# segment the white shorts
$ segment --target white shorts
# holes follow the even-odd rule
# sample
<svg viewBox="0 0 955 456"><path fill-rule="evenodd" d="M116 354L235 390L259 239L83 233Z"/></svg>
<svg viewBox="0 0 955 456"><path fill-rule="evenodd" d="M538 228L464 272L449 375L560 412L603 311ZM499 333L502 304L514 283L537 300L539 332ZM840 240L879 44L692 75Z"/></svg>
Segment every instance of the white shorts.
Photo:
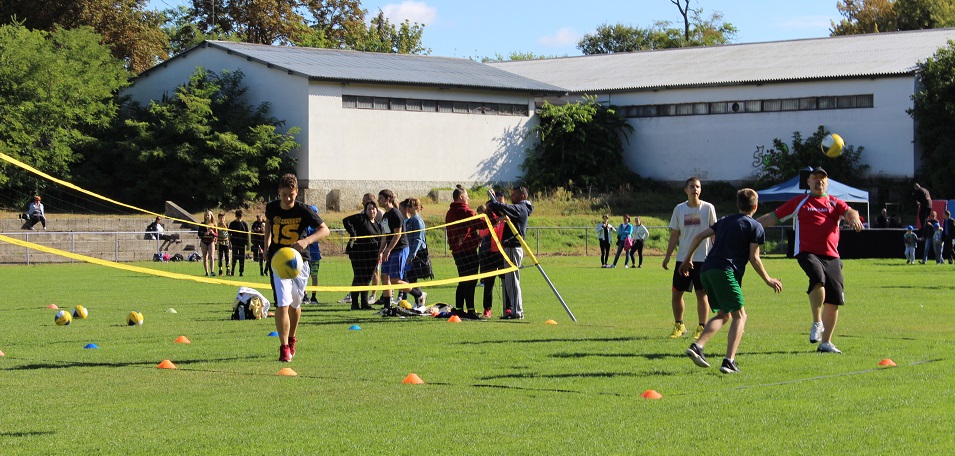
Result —
<svg viewBox="0 0 955 456"><path fill-rule="evenodd" d="M296 278L290 279L282 279L278 277L273 270L271 275L272 281L272 286L274 294L276 307L283 307L290 306L293 308L300 308L310 274L310 268L308 262L303 262L302 272Z"/></svg>

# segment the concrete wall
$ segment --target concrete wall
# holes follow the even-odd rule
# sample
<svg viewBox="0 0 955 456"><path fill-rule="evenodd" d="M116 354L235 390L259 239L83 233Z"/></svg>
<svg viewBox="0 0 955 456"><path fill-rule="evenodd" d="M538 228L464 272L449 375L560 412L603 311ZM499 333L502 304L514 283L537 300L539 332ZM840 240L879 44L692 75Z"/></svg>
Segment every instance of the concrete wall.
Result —
<svg viewBox="0 0 955 456"><path fill-rule="evenodd" d="M625 163L642 176L664 181L681 182L692 174L706 180L723 180L736 181L751 178L755 170L753 154L758 148L773 149L772 140L778 138L791 145L792 132L800 131L805 138L814 133L819 125L841 135L849 146L865 146L861 161L870 165L870 176L901 178L913 176L917 163L914 141L914 122L904 111L912 106L910 98L914 85L912 77L866 79L669 90L602 95L598 99L618 106L828 96L874 94L874 108L699 115L628 119L635 129L625 152Z"/></svg>

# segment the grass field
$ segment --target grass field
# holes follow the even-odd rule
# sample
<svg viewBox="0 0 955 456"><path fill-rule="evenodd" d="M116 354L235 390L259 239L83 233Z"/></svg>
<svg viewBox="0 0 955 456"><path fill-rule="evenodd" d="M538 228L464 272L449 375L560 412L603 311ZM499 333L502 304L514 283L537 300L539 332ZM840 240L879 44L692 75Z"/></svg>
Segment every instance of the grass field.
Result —
<svg viewBox="0 0 955 456"><path fill-rule="evenodd" d="M151 277L84 264L0 267L0 349L7 355L0 358L0 454L708 454L925 454L952 451L955 395L953 266L905 266L902 260L855 260L845 262L847 300L834 341L845 355L816 354L806 336L810 321L803 274L794 260L767 258L769 273L784 280L784 293L776 296L749 270L744 286L749 318L738 358L741 374L727 375L694 366L683 354L690 339L667 339L672 321L669 302L669 272L660 269L660 257L648 258L642 269L600 269L596 258L543 257L543 266L579 320L573 324L534 267L522 270L527 320L452 323L430 318L396 319L345 310L340 293L319 295L322 304L305 306L296 357L291 364L278 363L273 321L229 321L235 288ZM90 318L65 327L55 327L50 302L68 309L80 303L90 309ZM323 267L323 284L343 284L351 275L333 259ZM706 348L717 364L725 347L725 328ZM124 316L135 308L145 313L144 326L125 327ZM429 301L451 300L453 288L431 288ZM197 263L158 266L183 272L196 272ZM401 380L414 371L426 384L402 385ZM659 401L639 397L648 388L663 394ZM179 365L177 370L156 369L165 358ZM297 377L275 376L283 366L295 369ZM895 360L897 368L877 367L883 357ZM173 343L180 334L192 339L189 345ZM445 258L435 268L451 268ZM696 323L691 309L687 326ZM91 341L101 348L83 349Z"/></svg>

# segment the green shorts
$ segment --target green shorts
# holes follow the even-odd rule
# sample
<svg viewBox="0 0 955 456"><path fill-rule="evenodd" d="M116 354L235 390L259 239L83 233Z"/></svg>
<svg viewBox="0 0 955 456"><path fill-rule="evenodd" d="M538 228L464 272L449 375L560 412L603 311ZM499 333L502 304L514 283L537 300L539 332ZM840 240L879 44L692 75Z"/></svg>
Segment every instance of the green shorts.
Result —
<svg viewBox="0 0 955 456"><path fill-rule="evenodd" d="M743 297L740 286L740 282L733 271L729 269L711 269L701 273L701 280L708 297L709 303L712 310L722 312L728 314L742 309L744 304Z"/></svg>

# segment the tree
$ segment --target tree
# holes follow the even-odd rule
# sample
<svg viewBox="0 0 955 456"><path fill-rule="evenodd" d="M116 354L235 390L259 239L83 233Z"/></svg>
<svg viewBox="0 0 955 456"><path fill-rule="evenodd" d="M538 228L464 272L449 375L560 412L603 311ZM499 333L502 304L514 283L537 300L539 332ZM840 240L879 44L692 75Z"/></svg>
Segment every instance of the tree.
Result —
<svg viewBox="0 0 955 456"><path fill-rule="evenodd" d="M955 0L840 0L836 6L843 18L838 24L832 21L831 36L938 28L955 25Z"/></svg>
<svg viewBox="0 0 955 456"><path fill-rule="evenodd" d="M242 73L225 71L220 74L198 68L187 83L177 88L173 96L145 107L130 103L124 105L123 113L102 141L89 147L80 174L88 187L107 193L118 187L128 192L126 199L153 207L165 200L173 200L197 209L221 206L235 207L252 200L261 193L271 191L281 173L291 171L295 162L294 154L299 148L293 137L300 129L291 127L286 133L277 132L282 122L269 116L269 104L251 106L246 100Z"/></svg>
<svg viewBox="0 0 955 456"><path fill-rule="evenodd" d="M0 26L0 120L0 150L53 175L68 177L71 163L77 158L72 149L93 139L90 134L94 128L107 126L115 116L117 108L113 95L127 85L128 74L121 62L111 55L110 49L100 44L101 37L87 26L70 30L58 29L51 31L28 30L22 24ZM9 167L0 167L0 187L17 187L30 191L32 185L43 185L29 176Z"/></svg>
<svg viewBox="0 0 955 456"><path fill-rule="evenodd" d="M134 72L140 72L156 64L167 57L167 39L161 28L164 18L160 12L148 10L148 0L54 0L38 1L0 0L0 24L11 24L15 20L22 21L23 25L31 29L51 31L58 27L69 29L85 26L89 26L102 36L102 43L110 47L114 56L127 64L128 69Z"/></svg>
<svg viewBox="0 0 955 456"><path fill-rule="evenodd" d="M955 194L955 181L951 178L955 170L955 81L952 77L955 72L955 42L950 40L947 46L940 49L930 58L918 64L917 71L919 78L920 88L912 97L914 106L907 111L915 119L917 140L922 150L922 166L919 172L923 184L939 194L947 195Z"/></svg>
<svg viewBox="0 0 955 456"><path fill-rule="evenodd" d="M689 17L691 10L689 7L690 0L670 0L678 9L683 19L684 25L684 39L686 42L690 42L690 22Z"/></svg>
<svg viewBox="0 0 955 456"><path fill-rule="evenodd" d="M673 27L671 21L656 21L652 27L646 28L635 27L618 23L614 25L603 24L592 34L587 34L578 42L577 47L583 54L587 55L646 50L676 48L690 46L710 46L730 43L736 36L737 28L730 23L724 21L722 13L714 11L709 18L703 19L702 10L689 10L685 29Z"/></svg>
<svg viewBox="0 0 955 456"><path fill-rule="evenodd" d="M319 47L347 48L347 38L350 32L365 28L365 16L367 11L361 8L360 0L309 0L306 7L312 16L311 28L324 39L328 41L328 45Z"/></svg>
<svg viewBox="0 0 955 456"><path fill-rule="evenodd" d="M528 133L537 137L538 142L533 149L529 149L521 168L524 173L523 179L530 186L537 188L592 188L598 190L611 190L638 177L623 165L623 141L633 131L633 127L611 107L602 106L594 97L588 97L584 101L558 106L545 102L540 113L540 123Z"/></svg>
<svg viewBox="0 0 955 456"><path fill-rule="evenodd" d="M407 20L396 26L385 17L383 12L379 11L378 15L372 19L368 28L361 28L350 31L346 39L346 45L348 49L360 51L405 54L430 54L430 49L423 46L421 38L425 27L417 23L411 23Z"/></svg>
<svg viewBox="0 0 955 456"><path fill-rule="evenodd" d="M861 158L864 148L846 145L841 156L834 158L830 158L822 153L820 146L822 139L829 133L824 126L819 126L817 130L808 138L804 140L802 135L799 131L793 132L791 147L778 138L773 139L774 149L767 151L758 151L754 154L757 180L757 186L771 186L785 181L799 175L800 171L808 167L823 166L831 176L839 176L840 180L853 185L861 184L862 180L869 169L869 165L861 164Z"/></svg>

